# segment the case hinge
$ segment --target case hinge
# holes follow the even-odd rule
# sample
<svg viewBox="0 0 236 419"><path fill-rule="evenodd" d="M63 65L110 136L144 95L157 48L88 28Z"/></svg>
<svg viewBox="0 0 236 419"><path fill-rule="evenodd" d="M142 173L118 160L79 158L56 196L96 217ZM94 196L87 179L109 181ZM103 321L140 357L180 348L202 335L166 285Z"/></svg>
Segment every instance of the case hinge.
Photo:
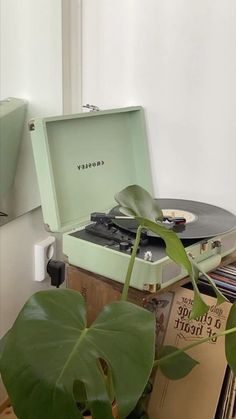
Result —
<svg viewBox="0 0 236 419"><path fill-rule="evenodd" d="M83 105L83 108L87 109L91 112L98 111L100 110L98 106L89 104L85 104L87 105Z"/></svg>

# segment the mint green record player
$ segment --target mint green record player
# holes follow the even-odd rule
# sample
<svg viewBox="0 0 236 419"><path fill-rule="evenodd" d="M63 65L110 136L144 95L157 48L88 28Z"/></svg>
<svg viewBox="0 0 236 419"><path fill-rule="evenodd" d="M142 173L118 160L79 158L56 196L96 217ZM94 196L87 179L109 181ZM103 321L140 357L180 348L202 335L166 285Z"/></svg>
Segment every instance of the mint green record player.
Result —
<svg viewBox="0 0 236 419"><path fill-rule="evenodd" d="M30 121L29 125L31 132L34 156L41 198L43 217L48 231L63 233L63 252L67 257L69 263L92 272L123 283L130 258L130 248L126 248L127 236L134 234L113 225L106 228L106 233L96 236L90 229L91 224L90 215L95 212L107 213L116 205L114 195L130 184L138 184L152 193L153 189L147 138L143 107L128 107L125 108L63 116L40 118ZM131 284L135 288L152 292L170 285L187 275L186 272L167 257L164 249L158 238L151 238L141 250L137 257L132 277ZM202 235L184 241L187 253L207 271L216 267L222 258L236 249L236 218L230 213L231 218L226 227L218 229L216 235L207 233L207 238ZM187 211L187 217L190 213L190 222L192 222L191 213ZM181 204L184 210L184 199ZM229 213L225 211L226 218ZM168 205L167 211L171 210Z"/></svg>

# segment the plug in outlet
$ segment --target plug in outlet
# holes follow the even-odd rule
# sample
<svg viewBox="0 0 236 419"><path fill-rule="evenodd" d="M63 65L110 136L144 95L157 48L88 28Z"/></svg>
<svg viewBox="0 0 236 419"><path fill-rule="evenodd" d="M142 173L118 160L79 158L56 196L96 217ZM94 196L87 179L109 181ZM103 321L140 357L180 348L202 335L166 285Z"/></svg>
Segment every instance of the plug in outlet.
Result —
<svg viewBox="0 0 236 419"><path fill-rule="evenodd" d="M44 280L49 277L48 273L47 272L47 265L49 261L55 254L55 248L56 246L55 241L56 243L55 237L51 236L49 236L49 237L42 241L34 245L34 249L35 269L35 275L34 280L38 282L40 282Z"/></svg>

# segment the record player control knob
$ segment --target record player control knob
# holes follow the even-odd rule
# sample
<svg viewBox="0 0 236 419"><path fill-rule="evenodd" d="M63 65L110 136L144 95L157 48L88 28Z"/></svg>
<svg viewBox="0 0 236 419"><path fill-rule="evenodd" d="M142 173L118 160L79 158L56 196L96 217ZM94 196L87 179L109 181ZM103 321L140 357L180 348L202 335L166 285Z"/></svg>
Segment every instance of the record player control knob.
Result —
<svg viewBox="0 0 236 419"><path fill-rule="evenodd" d="M152 261L152 256L153 258L152 252L148 250L148 252L147 250L144 254L144 260L148 261Z"/></svg>
<svg viewBox="0 0 236 419"><path fill-rule="evenodd" d="M129 249L130 247L130 243L126 241L123 241L119 243L119 248L121 251L125 251Z"/></svg>
<svg viewBox="0 0 236 419"><path fill-rule="evenodd" d="M216 241L212 241L212 246L213 250L215 248L220 248L222 246L222 242L219 240L214 240Z"/></svg>
<svg viewBox="0 0 236 419"><path fill-rule="evenodd" d="M132 253L133 249L133 244L130 248L130 252ZM138 247L137 250L137 255L140 251L140 247Z"/></svg>

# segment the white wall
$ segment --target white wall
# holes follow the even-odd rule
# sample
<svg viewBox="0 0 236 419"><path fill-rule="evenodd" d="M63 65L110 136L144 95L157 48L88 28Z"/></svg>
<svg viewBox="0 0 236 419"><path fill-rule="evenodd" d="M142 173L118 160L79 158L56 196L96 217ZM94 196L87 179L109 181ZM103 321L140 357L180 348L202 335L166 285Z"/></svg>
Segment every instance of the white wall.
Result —
<svg viewBox="0 0 236 419"><path fill-rule="evenodd" d="M62 113L62 44L61 21L61 0L0 0L1 21L0 90L1 97L13 96L29 99L29 117ZM47 282L40 285L33 282L34 261L33 256L33 244L49 236L44 227L40 208L19 218L0 228L0 336L10 327L22 305L33 292L43 287L48 287ZM25 153L21 156L22 160L22 177L21 194L31 191L31 198L39 203L38 190L34 170L30 140L28 134L24 140ZM0 404L5 396L4 390L0 384Z"/></svg>
<svg viewBox="0 0 236 419"><path fill-rule="evenodd" d="M236 98L236 47L236 0L165 0L84 0L83 8L83 103L91 103L106 108L137 104L145 106L150 144L152 166L156 195L160 197L174 197L199 200L222 206L236 213L236 202L235 183L236 173L235 156L236 120L235 116Z"/></svg>
<svg viewBox="0 0 236 419"><path fill-rule="evenodd" d="M61 113L62 109L62 93L61 84L62 80L61 49L61 0L54 0L49 2L45 0L40 1L20 0L1 0L0 5L1 9L0 26L0 98L3 99L10 96L22 98L28 100L28 108L27 121L32 117L46 114ZM18 162L16 181L14 187L14 201L17 208L17 213L21 214L40 205L40 200L32 154L29 132L26 125Z"/></svg>
<svg viewBox="0 0 236 419"><path fill-rule="evenodd" d="M47 286L47 283L37 283L33 281L34 273L33 254L33 245L38 241L43 240L47 234L43 228L43 221L40 209L36 209L30 213L18 218L6 225L1 227L0 235L1 269L0 294L0 326L1 334L8 330L14 321L17 314L28 297L34 292Z"/></svg>

